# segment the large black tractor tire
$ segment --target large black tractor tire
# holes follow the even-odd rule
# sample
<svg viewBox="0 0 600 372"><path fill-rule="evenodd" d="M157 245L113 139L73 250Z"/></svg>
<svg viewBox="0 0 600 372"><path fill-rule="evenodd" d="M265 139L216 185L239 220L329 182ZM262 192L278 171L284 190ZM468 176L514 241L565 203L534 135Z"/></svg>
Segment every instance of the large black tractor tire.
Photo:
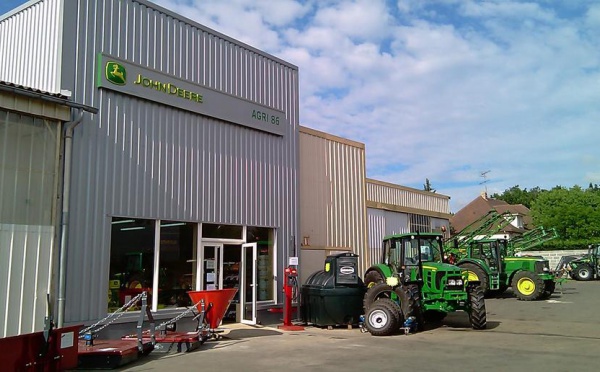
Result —
<svg viewBox="0 0 600 372"><path fill-rule="evenodd" d="M514 293L519 300L528 301L536 300L541 299L544 292L545 286L542 279L537 275L530 271L519 271L514 275L512 282L512 288Z"/></svg>
<svg viewBox="0 0 600 372"><path fill-rule="evenodd" d="M468 277L469 281L478 280L480 281L480 286L485 294L483 295L487 295L490 293L489 288L489 278L487 274L484 269L477 265L472 263L464 263L459 265L460 268L468 271Z"/></svg>
<svg viewBox="0 0 600 372"><path fill-rule="evenodd" d="M398 296L405 319L411 316L415 317L417 324L417 331L423 331L424 329L425 319L421 301L421 293L418 285L407 285L396 288L395 292Z"/></svg>
<svg viewBox="0 0 600 372"><path fill-rule="evenodd" d="M363 301L363 307L366 314L371 306L374 302L381 298L386 298L390 299L394 290L393 288L385 283L378 283L368 289L364 296Z"/></svg>
<svg viewBox="0 0 600 372"><path fill-rule="evenodd" d="M556 283L554 280L550 279L544 281L544 291L541 298L543 299L547 299L551 297L555 290Z"/></svg>
<svg viewBox="0 0 600 372"><path fill-rule="evenodd" d="M581 281L587 281L592 280L593 276L592 270L590 266L586 264L581 264L573 271L573 275L574 279Z"/></svg>
<svg viewBox="0 0 600 372"><path fill-rule="evenodd" d="M398 319L398 315L394 313L385 299L381 299L373 303L366 314L365 319L365 326L370 333L374 336L386 336L394 334L399 328Z"/></svg>
<svg viewBox="0 0 600 372"><path fill-rule="evenodd" d="M469 318L472 328L476 330L481 330L486 328L487 324L487 320L485 303L483 290L478 286L468 286L469 302Z"/></svg>
<svg viewBox="0 0 600 372"><path fill-rule="evenodd" d="M364 281L365 287L370 288L377 284L382 283L386 282L385 281L384 277L379 272L375 270L371 270L365 274Z"/></svg>
<svg viewBox="0 0 600 372"><path fill-rule="evenodd" d="M385 298L377 299L377 303L382 305L388 307L388 308L396 318L396 320L395 320L399 328L404 322L405 318L401 308L399 304L393 300Z"/></svg>

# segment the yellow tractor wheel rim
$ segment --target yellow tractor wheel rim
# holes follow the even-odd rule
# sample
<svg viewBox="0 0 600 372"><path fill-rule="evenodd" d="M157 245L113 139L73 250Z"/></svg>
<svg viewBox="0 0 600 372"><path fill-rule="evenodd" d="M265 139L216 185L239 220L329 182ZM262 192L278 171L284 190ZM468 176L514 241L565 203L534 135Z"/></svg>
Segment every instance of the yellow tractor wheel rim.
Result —
<svg viewBox="0 0 600 372"><path fill-rule="evenodd" d="M471 271L467 271L468 275L468 280L471 281L478 281L480 280L478 276L475 272Z"/></svg>
<svg viewBox="0 0 600 372"><path fill-rule="evenodd" d="M368 282L367 289L372 287L376 285L378 283L374 282L370 282L369 284Z"/></svg>
<svg viewBox="0 0 600 372"><path fill-rule="evenodd" d="M527 278L520 278L517 284L518 291L525 295L531 295L535 290L536 286L534 282L531 279Z"/></svg>

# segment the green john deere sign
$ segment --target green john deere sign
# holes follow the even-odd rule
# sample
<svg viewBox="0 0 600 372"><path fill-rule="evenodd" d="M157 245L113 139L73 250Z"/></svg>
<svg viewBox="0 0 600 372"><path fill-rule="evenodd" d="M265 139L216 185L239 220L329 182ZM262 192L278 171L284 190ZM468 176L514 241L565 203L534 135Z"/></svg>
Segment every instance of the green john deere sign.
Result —
<svg viewBox="0 0 600 372"><path fill-rule="evenodd" d="M110 82L114 84L122 86L126 84L126 71L124 67L120 64L109 60L106 64L105 73L106 79Z"/></svg>
<svg viewBox="0 0 600 372"><path fill-rule="evenodd" d="M175 76L108 55L100 53L98 56L97 87L133 96L137 98L151 101L185 110L281 136L285 134L289 127L289 122L284 111L270 107L216 90L212 88L179 78Z"/></svg>

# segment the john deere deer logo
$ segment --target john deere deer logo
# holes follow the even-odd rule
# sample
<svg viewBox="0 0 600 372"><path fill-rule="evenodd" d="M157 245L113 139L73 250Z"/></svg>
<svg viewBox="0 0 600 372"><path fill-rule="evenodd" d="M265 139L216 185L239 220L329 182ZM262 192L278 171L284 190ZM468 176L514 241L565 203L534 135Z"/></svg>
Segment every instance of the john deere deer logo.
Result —
<svg viewBox="0 0 600 372"><path fill-rule="evenodd" d="M118 85L126 85L126 71L123 66L116 62L107 62L105 71L106 79L112 83Z"/></svg>

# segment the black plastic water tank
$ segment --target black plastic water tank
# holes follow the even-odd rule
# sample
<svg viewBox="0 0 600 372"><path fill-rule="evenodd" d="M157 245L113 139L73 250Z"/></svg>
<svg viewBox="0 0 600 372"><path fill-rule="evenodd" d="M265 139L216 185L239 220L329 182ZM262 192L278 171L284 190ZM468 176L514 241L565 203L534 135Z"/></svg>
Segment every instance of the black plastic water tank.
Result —
<svg viewBox="0 0 600 372"><path fill-rule="evenodd" d="M360 316L363 312L363 299L366 289L358 273L357 267L358 263L358 255L351 253L344 253L336 255L327 256L324 269L311 274L301 289L301 297L302 305L301 312L304 322L313 324L317 326L329 326L358 324Z"/></svg>

